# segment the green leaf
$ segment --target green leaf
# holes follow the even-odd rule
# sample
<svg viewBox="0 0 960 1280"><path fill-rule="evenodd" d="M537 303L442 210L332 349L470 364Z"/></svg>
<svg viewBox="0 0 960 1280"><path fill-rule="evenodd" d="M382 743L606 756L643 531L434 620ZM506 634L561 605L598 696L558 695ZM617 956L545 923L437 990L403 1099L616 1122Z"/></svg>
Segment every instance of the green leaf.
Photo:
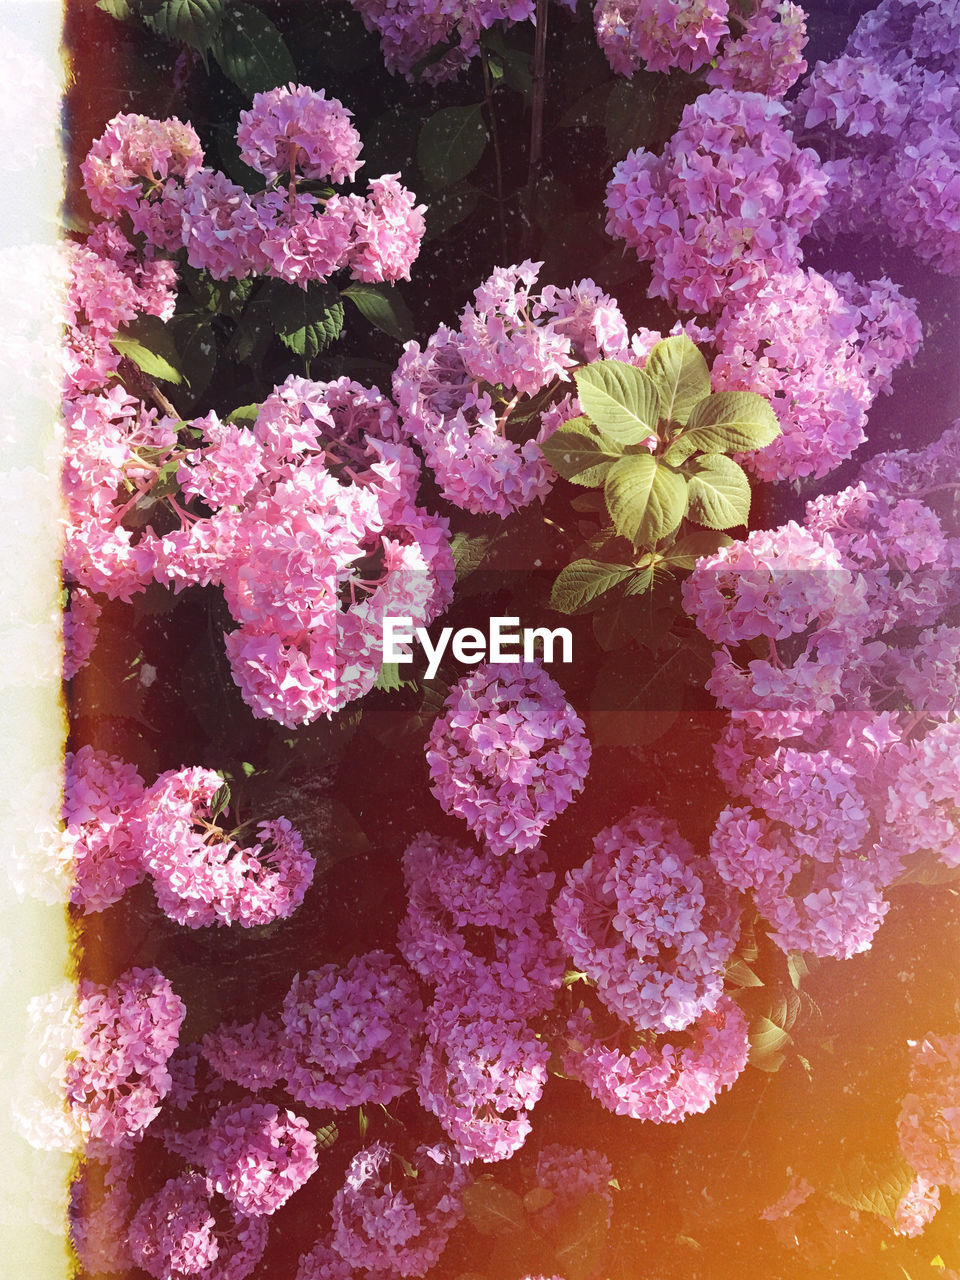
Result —
<svg viewBox="0 0 960 1280"><path fill-rule="evenodd" d="M610 93L606 103L604 124L607 147L612 158L619 159L638 146L648 145L658 116L658 103L663 93L661 77L651 73L637 72L630 80L618 79Z"/></svg>
<svg viewBox="0 0 960 1280"><path fill-rule="evenodd" d="M421 128L417 144L417 157L419 165L429 184L436 188L449 187L468 175L480 161L487 145L487 131L479 104L443 108L428 118Z"/></svg>
<svg viewBox="0 0 960 1280"><path fill-rule="evenodd" d="M571 1214L566 1215L561 1238L554 1255L565 1280L588 1280L597 1273L605 1252L610 1212L604 1196L597 1192L590 1192L577 1206Z"/></svg>
<svg viewBox="0 0 960 1280"><path fill-rule="evenodd" d="M610 467L623 453L618 444L606 438L596 426L583 416L567 421L540 445L541 450L549 463L560 476L575 483L592 487L602 484Z"/></svg>
<svg viewBox="0 0 960 1280"><path fill-rule="evenodd" d="M235 409L227 416L226 421L234 425L251 426L254 424L259 413L260 407L259 403L254 402L246 405L240 406Z"/></svg>
<svg viewBox="0 0 960 1280"><path fill-rule="evenodd" d="M751 392L731 391L707 396L694 406L687 421L687 428L670 446L665 455L670 462L677 464L695 453L727 453L751 451L768 445L782 432L772 406L763 396Z"/></svg>
<svg viewBox="0 0 960 1280"><path fill-rule="evenodd" d="M635 572L633 566L605 563L590 559L578 559L562 569L554 583L550 599L551 607L563 613L572 614L580 611L597 598L618 585Z"/></svg>
<svg viewBox="0 0 960 1280"><path fill-rule="evenodd" d="M788 973L792 984L795 989L799 989L803 978L819 966L819 960L813 955L806 955L799 951L790 951L788 955Z"/></svg>
<svg viewBox="0 0 960 1280"><path fill-rule="evenodd" d="M473 213L479 203L480 193L478 188L468 183L464 182L441 192L430 202L425 215L426 228L424 238L426 243L437 239L466 219Z"/></svg>
<svg viewBox="0 0 960 1280"><path fill-rule="evenodd" d="M322 1150L329 1150L335 1143L339 1135L338 1127L333 1121L315 1131L315 1135L317 1142L317 1146Z"/></svg>
<svg viewBox="0 0 960 1280"><path fill-rule="evenodd" d="M604 434L621 445L637 444L656 434L658 421L661 414L659 393L652 379L635 367L616 360L596 361L576 371L574 376L579 400L584 412Z"/></svg>
<svg viewBox="0 0 960 1280"><path fill-rule="evenodd" d="M404 300L396 289L386 285L361 282L354 282L341 290L341 296L347 297L370 323L400 343L404 343L414 337L414 324L412 316Z"/></svg>
<svg viewBox="0 0 960 1280"><path fill-rule="evenodd" d="M179 367L180 359L171 334L163 322L155 317L145 315L137 318L132 324L121 330L111 339L111 345L120 355L129 359L147 376L177 385L183 381Z"/></svg>
<svg viewBox="0 0 960 1280"><path fill-rule="evenodd" d="M790 991L779 997L767 1011L753 1020L749 1030L749 1062L753 1066L771 1074L780 1069L785 1057L785 1049L793 1041L789 1033L795 1023L800 1010L800 1001L795 991Z"/></svg>
<svg viewBox="0 0 960 1280"><path fill-rule="evenodd" d="M524 1212L521 1198L513 1192L487 1177L481 1177L463 1192L462 1201L468 1221L483 1235L494 1236L511 1235L521 1230L524 1224Z"/></svg>
<svg viewBox="0 0 960 1280"><path fill-rule="evenodd" d="M271 317L281 340L288 349L311 361L339 335L343 324L343 305L336 289L329 284L312 282L306 290L280 281L272 281L270 296Z"/></svg>
<svg viewBox="0 0 960 1280"><path fill-rule="evenodd" d="M621 458L610 468L605 481L604 492L608 510L617 532L635 544L651 547L676 528L683 516L687 500L687 493L682 476L648 454L636 454Z"/></svg>
<svg viewBox="0 0 960 1280"><path fill-rule="evenodd" d="M764 982L756 975L743 958L735 956L726 966L724 973L725 981L739 988L755 988L765 986Z"/></svg>
<svg viewBox="0 0 960 1280"><path fill-rule="evenodd" d="M898 1207L914 1181L915 1171L902 1159L883 1163L871 1161L860 1153L840 1168L832 1185L826 1189L829 1196L836 1201L862 1212L872 1213L895 1223Z"/></svg>
<svg viewBox="0 0 960 1280"><path fill-rule="evenodd" d="M128 20L132 17L132 12L127 0L96 0L96 7L115 19L123 21Z"/></svg>
<svg viewBox="0 0 960 1280"><path fill-rule="evenodd" d="M394 662L383 662L373 688L383 691L394 691L402 687L402 683L399 673L399 664Z"/></svg>
<svg viewBox="0 0 960 1280"><path fill-rule="evenodd" d="M215 820L218 816L228 808L231 798L231 789L225 781L215 792L210 802L210 811L211 819Z"/></svg>
<svg viewBox="0 0 960 1280"><path fill-rule="evenodd" d="M494 534L481 534L472 536L460 531L451 541L451 551L453 555L457 581L462 581L479 567L495 539Z"/></svg>
<svg viewBox="0 0 960 1280"><path fill-rule="evenodd" d="M682 424L686 423L693 408L705 397L709 396L711 387L709 370L702 353L686 335L674 335L656 343L649 355L643 371L656 383L660 395L663 417Z"/></svg>
<svg viewBox="0 0 960 1280"><path fill-rule="evenodd" d="M732 544L734 540L728 535L719 531L698 528L687 533L677 540L665 555L666 562L681 569L693 570L698 559L713 554L721 548Z"/></svg>
<svg viewBox="0 0 960 1280"><path fill-rule="evenodd" d="M749 482L742 468L731 459L722 454L708 454L694 460L683 469L688 483L688 514L693 521L712 529L723 529L746 524L749 516L751 497Z"/></svg>
<svg viewBox="0 0 960 1280"><path fill-rule="evenodd" d="M277 27L262 13L251 4L239 3L231 5L228 21L224 22L212 47L213 55L226 76L244 92L250 96L297 80L297 73L293 59Z"/></svg>
<svg viewBox="0 0 960 1280"><path fill-rule="evenodd" d="M220 29L224 14L224 0L165 0L149 15L145 15L144 21L155 33L167 39L184 43L201 52L211 47Z"/></svg>
<svg viewBox="0 0 960 1280"><path fill-rule="evenodd" d="M369 1127L369 1119L362 1105L358 1107L358 1113L357 1117L358 1123L358 1128L361 1139L365 1137Z"/></svg>

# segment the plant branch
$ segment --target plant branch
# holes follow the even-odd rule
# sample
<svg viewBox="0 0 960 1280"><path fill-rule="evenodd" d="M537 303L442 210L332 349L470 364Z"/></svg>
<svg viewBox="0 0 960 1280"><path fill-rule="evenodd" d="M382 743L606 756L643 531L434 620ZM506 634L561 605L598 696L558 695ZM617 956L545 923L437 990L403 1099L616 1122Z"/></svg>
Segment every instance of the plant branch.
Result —
<svg viewBox="0 0 960 1280"><path fill-rule="evenodd" d="M534 197L542 163L543 123L546 74L546 48L548 17L548 0L537 0L533 80L532 107L528 176L524 204L525 238L528 247L532 237Z"/></svg>
<svg viewBox="0 0 960 1280"><path fill-rule="evenodd" d="M494 152L498 218L501 242L501 252L503 260L507 260L507 239L504 212L504 198L502 157L496 112L494 108L492 78L489 68L488 55L485 46L481 42L481 61L484 85L485 102Z"/></svg>

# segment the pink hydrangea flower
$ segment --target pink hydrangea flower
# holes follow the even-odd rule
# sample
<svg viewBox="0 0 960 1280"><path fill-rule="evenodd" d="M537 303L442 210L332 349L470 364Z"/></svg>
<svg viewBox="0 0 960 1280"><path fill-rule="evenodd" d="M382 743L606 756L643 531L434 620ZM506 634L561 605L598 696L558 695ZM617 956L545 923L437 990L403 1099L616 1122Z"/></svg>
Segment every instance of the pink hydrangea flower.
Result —
<svg viewBox="0 0 960 1280"><path fill-rule="evenodd" d="M415 980L408 970L383 951L373 951L356 957L343 966L330 964L296 977L284 1000L279 1064L291 1095L310 1106L342 1109L367 1103L387 1103L411 1088L423 1020L423 1007Z"/></svg>
<svg viewBox="0 0 960 1280"><path fill-rule="evenodd" d="M316 91L306 86L292 84L254 95L251 108L240 113L237 140L242 160L272 181L287 173L313 180L330 180L334 185L352 180L360 163L361 139L351 121L351 114L338 99L327 99L324 90Z"/></svg>
<svg viewBox="0 0 960 1280"><path fill-rule="evenodd" d="M72 862L75 880L71 901L87 913L101 911L120 899L128 889L143 880L144 874L137 834L137 820L144 795L143 780L133 766L106 752L85 745L76 753L67 753L63 818L65 825L62 840L64 855Z"/></svg>
<svg viewBox="0 0 960 1280"><path fill-rule="evenodd" d="M643 65L650 71L666 72L675 67L691 73L711 61L728 29L726 0L598 0L593 11L598 42L615 72L630 76Z"/></svg>
<svg viewBox="0 0 960 1280"><path fill-rule="evenodd" d="M446 812L457 815L497 854L534 848L551 819L564 810L584 784L590 757L590 746L581 721L563 695L559 685L536 664L507 665L481 664L475 672L462 678L447 697L444 714L435 721L426 745L432 790Z"/></svg>
<svg viewBox="0 0 960 1280"><path fill-rule="evenodd" d="M758 0L743 32L725 42L715 64L707 69L705 79L712 87L762 93L773 98L782 98L808 68L802 53L807 41L805 12L800 6L787 0Z"/></svg>
<svg viewBox="0 0 960 1280"><path fill-rule="evenodd" d="M238 1213L253 1217L275 1213L310 1177L317 1169L316 1140L306 1120L287 1110L282 1112L274 1105L247 1099L218 1108L204 1137L201 1159L214 1189L224 1195Z"/></svg>
<svg viewBox="0 0 960 1280"><path fill-rule="evenodd" d="M575 965L597 983L598 998L618 1016L640 1030L681 1031L715 1007L723 994L724 966L732 954L739 936L739 911L734 898L724 889L709 862L697 860L692 846L680 836L674 824L651 809L639 808L594 838L595 853L581 868L571 871L553 907L555 927Z"/></svg>
<svg viewBox="0 0 960 1280"><path fill-rule="evenodd" d="M254 1270L266 1247L267 1227L265 1219L240 1217L221 1202L214 1202L209 1180L199 1173L188 1173L167 1181L158 1192L144 1201L134 1216L130 1226L130 1251L135 1263L156 1280L185 1280L189 1276L200 1276L205 1280L244 1280Z"/></svg>
<svg viewBox="0 0 960 1280"><path fill-rule="evenodd" d="M905 1156L920 1177L929 1183L947 1186L953 1192L960 1190L960 1036L939 1036L932 1033L910 1047L910 1090L903 1100L898 1121L899 1140Z"/></svg>
<svg viewBox="0 0 960 1280"><path fill-rule="evenodd" d="M81 167L85 189L95 211L103 216L117 218L124 212L134 213L142 200L148 200L169 178L188 179L199 169L203 161L203 152L197 135L191 126L173 118L161 122L134 113L114 117L92 147Z"/></svg>

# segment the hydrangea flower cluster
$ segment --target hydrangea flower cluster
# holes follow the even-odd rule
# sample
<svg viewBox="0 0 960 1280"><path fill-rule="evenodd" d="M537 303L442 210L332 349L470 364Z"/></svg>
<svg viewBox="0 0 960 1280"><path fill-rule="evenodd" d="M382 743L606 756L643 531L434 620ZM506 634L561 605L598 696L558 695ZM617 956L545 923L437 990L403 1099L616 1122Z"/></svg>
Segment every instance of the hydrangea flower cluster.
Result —
<svg viewBox="0 0 960 1280"><path fill-rule="evenodd" d="M82 979L79 985L79 1037L76 1054L67 1063L64 1082L67 1103L91 1148L127 1146L138 1140L157 1115L172 1081L166 1066L177 1045L186 1008L160 970L133 968L107 987Z"/></svg>
<svg viewBox="0 0 960 1280"><path fill-rule="evenodd" d="M594 21L598 42L614 71L630 76L643 65L650 71L667 71L675 67L690 73L711 62L721 41L728 33L727 0L597 0L594 10Z"/></svg>
<svg viewBox="0 0 960 1280"><path fill-rule="evenodd" d="M814 150L798 147L783 122L787 108L759 94L717 88L684 108L679 128L660 156L645 150L632 151L616 166L607 190L607 231L654 265L650 293L697 312L715 311L734 292L742 301L756 292L770 276L800 265L800 242L824 208L829 183Z"/></svg>
<svg viewBox="0 0 960 1280"><path fill-rule="evenodd" d="M175 922L191 928L238 923L249 927L288 917L301 903L314 875L315 863L293 826L284 817L257 824L258 843L244 848L214 824L213 803L224 785L221 775L211 770L192 767L163 773L145 795L137 833L142 845L142 861L152 878L159 905Z"/></svg>
<svg viewBox="0 0 960 1280"><path fill-rule="evenodd" d="M931 1034L911 1046L909 1091L903 1100L898 1121L899 1140L904 1154L921 1179L934 1186L944 1185L955 1193L960 1189L960 1064L960 1036L939 1036Z"/></svg>
<svg viewBox="0 0 960 1280"><path fill-rule="evenodd" d="M262 404L252 434L229 424L207 424L210 445L189 455L180 470L183 489L214 508L211 516L163 539L164 573L177 587L191 582L222 583L227 604L240 626L224 638L235 678L254 714L292 726L329 714L372 689L379 673L383 616L407 616L426 627L449 602L455 577L445 522L416 506L419 467L410 446L394 442L397 430L394 410L384 397L346 378L322 384L292 375Z"/></svg>
<svg viewBox="0 0 960 1280"><path fill-rule="evenodd" d="M310 1106L342 1109L367 1103L386 1104L411 1088L423 1024L423 1008L416 983L409 971L386 952L374 951L356 957L343 966L330 964L295 978L284 1001L277 1062L291 1095Z"/></svg>
<svg viewBox="0 0 960 1280"><path fill-rule="evenodd" d="M589 1195L601 1196L608 1209L608 1221L613 1208L613 1197L611 1189L613 1170L607 1157L595 1150L570 1147L563 1144L549 1144L541 1149L538 1155L535 1172L536 1186L552 1193L553 1200L538 1213L538 1219L548 1226L561 1222Z"/></svg>
<svg viewBox="0 0 960 1280"><path fill-rule="evenodd" d="M62 845L63 857L71 863L74 879L71 901L86 912L101 911L121 898L128 889L142 880L145 873L136 834L136 820L144 793L143 782L136 768L117 758L86 745L77 752L66 755Z"/></svg>
<svg viewBox="0 0 960 1280"><path fill-rule="evenodd" d="M463 1215L460 1194L468 1178L447 1145L420 1145L410 1161L399 1159L400 1153L389 1144L380 1142L359 1151L347 1169L344 1185L334 1198L331 1241L340 1258L350 1266L378 1274L403 1277L423 1277L439 1259L450 1233Z"/></svg>
<svg viewBox="0 0 960 1280"><path fill-rule="evenodd" d="M317 1168L316 1139L309 1129L308 1121L288 1111L281 1112L275 1105L248 1099L218 1109L205 1136L203 1162L214 1189L226 1197L237 1212L252 1217L273 1214L311 1177Z"/></svg>
<svg viewBox="0 0 960 1280"><path fill-rule="evenodd" d="M402 860L408 902L407 913L399 928L398 945L405 959L424 981L436 986L461 974L467 979L476 964L496 975L504 997L521 1017L533 1017L548 1008L563 975L563 958L557 940L544 928L547 903L555 875L542 869L545 861L539 851L523 857L501 858L487 849L477 851L423 832L407 847Z"/></svg>
<svg viewBox="0 0 960 1280"><path fill-rule="evenodd" d="M825 213L821 230L883 231L944 273L960 272L960 197L954 177L960 162L960 65L956 56L960 25L953 0L884 0L861 19L841 56L830 63L818 63L798 99L798 115L807 130L814 130L832 157L827 166L837 177L836 196Z"/></svg>
<svg viewBox="0 0 960 1280"><path fill-rule="evenodd" d="M960 793L950 681L940 689L923 686L957 661L957 638L951 626L931 627L955 606L959 592L947 568L956 564L960 546L925 498L951 483L960 436L957 427L916 455L900 451L873 459L859 484L809 503L804 529L794 524L758 533L701 561L683 588L685 606L718 648L708 686L732 718L717 748L717 767L730 791L753 807L730 806L720 816L710 845L722 878L738 889L752 891L779 947L846 957L868 948L888 908L884 892L913 860L932 856L953 867L960 859L952 815ZM770 657L750 657L748 647L766 638Z"/></svg>
<svg viewBox="0 0 960 1280"><path fill-rule="evenodd" d="M724 995L711 1013L706 1013L679 1036L653 1041L648 1037L634 1035L635 1047L625 1052L622 1047L622 1023L612 1033L602 1034L591 1011L583 1006L568 1020L562 1059L564 1072L584 1083L593 1097L615 1114L658 1123L678 1123L689 1115L707 1111L722 1090L731 1086L746 1066L749 1050L747 1023L739 1007Z"/></svg>
<svg viewBox="0 0 960 1280"><path fill-rule="evenodd" d="M198 1275L205 1280L244 1280L254 1270L266 1247L267 1227L263 1218L248 1218L237 1214L214 1194L209 1180L199 1173L186 1173L167 1181L157 1193L145 1200L134 1215L129 1227L129 1249L134 1262L156 1280L179 1280L183 1277Z"/></svg>
<svg viewBox="0 0 960 1280"><path fill-rule="evenodd" d="M546 495L556 477L537 446L564 421L580 412L575 398L567 397L544 413L545 403L523 399L562 388L575 364L623 354L630 340L618 305L589 279L563 289L548 285L538 294L533 292L542 264L527 260L515 266L497 269L475 292L474 301L463 310L459 331L441 325L422 350L417 342L407 343L393 379L393 391L404 430L418 444L446 499L467 511L505 515ZM495 402L490 389L501 386L504 393Z"/></svg>
<svg viewBox="0 0 960 1280"><path fill-rule="evenodd" d="M446 812L460 816L495 854L534 848L547 824L568 805L583 786L590 760L590 746L581 720L566 701L559 685L536 664L509 666L482 663L475 672L462 678L447 697L444 714L434 722L426 748L433 792Z"/></svg>
<svg viewBox="0 0 960 1280"><path fill-rule="evenodd" d="M597 997L613 1012L640 1031L664 1032L682 1030L715 1007L723 994L723 970L739 938L739 906L707 861L698 861L691 845L681 837L674 824L650 809L639 808L594 838L595 854L580 868L570 872L553 908L555 927L576 967L597 983Z"/></svg>
<svg viewBox="0 0 960 1280"><path fill-rule="evenodd" d="M423 1106L436 1117L455 1144L461 1160L493 1162L506 1159L522 1146L531 1129L529 1113L539 1100L547 1079L548 1046L518 1014L491 967L474 964L468 972L459 972L441 985L426 1016L426 1040L418 1067L418 1096Z"/></svg>
<svg viewBox="0 0 960 1280"><path fill-rule="evenodd" d="M771 445L743 456L741 462L763 480L795 479L809 474L820 478L850 456L865 439L866 414L879 390L889 391L892 369L914 357L923 339L915 303L886 278L861 286L849 275L832 280L812 270L796 268L773 275L752 296L729 302L719 314L712 335L719 352L711 370L714 390L745 390L765 395L777 413L782 432Z"/></svg>
<svg viewBox="0 0 960 1280"><path fill-rule="evenodd" d="M368 29L379 34L385 66L391 73L404 75L410 81L419 78L428 83L439 83L456 77L479 52L481 34L495 24L509 25L535 20L536 0L442 0L441 4L433 0L349 0ZM572 12L576 9L575 0L558 0Z"/></svg>
<svg viewBox="0 0 960 1280"><path fill-rule="evenodd" d="M289 188L269 186L252 195L218 171L203 166L203 153L194 131L176 120L158 121L135 115L116 116L93 146L82 168L85 187L95 209L110 219L128 214L134 229L152 247L172 254L185 249L187 263L220 279L241 279L251 274L277 277L302 287L346 269L354 279L386 282L408 277L425 229L423 209L395 175L384 175L371 183L369 196L334 194L325 199L297 189L298 180L329 180L337 185L352 180L359 166L360 139L343 104L305 86L292 84L255 95L251 108L241 114L237 138L243 160L271 182L289 174Z"/></svg>
<svg viewBox="0 0 960 1280"><path fill-rule="evenodd" d="M714 63L706 70L705 79L712 87L742 91L758 92L772 98L782 98L808 68L802 53L807 41L806 30L806 14L800 6L788 0L756 0L753 12L746 18L744 28L737 39L727 39Z"/></svg>

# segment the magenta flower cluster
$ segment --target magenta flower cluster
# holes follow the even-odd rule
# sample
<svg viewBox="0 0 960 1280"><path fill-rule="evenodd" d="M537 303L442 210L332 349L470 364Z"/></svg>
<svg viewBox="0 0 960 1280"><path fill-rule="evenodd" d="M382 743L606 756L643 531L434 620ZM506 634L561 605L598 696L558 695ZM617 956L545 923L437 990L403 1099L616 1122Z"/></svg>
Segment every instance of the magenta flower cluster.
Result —
<svg viewBox="0 0 960 1280"><path fill-rule="evenodd" d="M509 666L482 663L473 674L463 677L446 699L443 715L434 722L426 747L432 790L446 812L460 817L495 854L534 848L546 826L571 803L583 786L590 760L590 745L581 720L567 702L559 685L536 664Z"/></svg>
<svg viewBox="0 0 960 1280"><path fill-rule="evenodd" d="M703 631L719 645L708 687L732 718L717 747L717 767L731 794L748 802L722 811L711 842L712 856L724 881L751 892L779 947L845 957L868 948L889 906L884 893L905 870L928 858L952 867L960 862L953 817L960 789L956 750L958 632L947 622L959 596L950 568L958 562L960 546L926 498L952 482L960 446L957 425L923 451L881 454L865 468L860 483L809 503L805 523L757 533L701 561L683 588L684 602ZM752 656L749 647L765 640L769 656Z"/></svg>
<svg viewBox="0 0 960 1280"><path fill-rule="evenodd" d="M184 249L187 262L219 279L241 279L251 274L278 278L302 287L343 270L362 281L392 281L408 277L425 229L423 208L393 174L371 181L368 197L334 194L324 199L296 188L298 180L328 180L337 185L352 180L360 164L361 141L343 104L305 86L293 84L256 95L250 109L241 113L237 137L242 159L271 182L288 174L289 187L269 186L251 196L224 174L203 166L203 151L193 129L177 120L158 121L135 115L116 116L94 144L82 167L85 187L95 210L111 220L128 214L134 230L152 247L172 254Z"/></svg>
<svg viewBox="0 0 960 1280"><path fill-rule="evenodd" d="M420 448L446 499L467 511L504 515L546 496L556 478L538 446L564 421L580 412L575 400L569 396L546 410L539 400L527 410L528 398L560 390L577 364L620 355L628 348L628 333L617 304L588 279L563 290L552 286L533 292L543 263L526 262L497 270L475 291L474 302L463 309L459 331L442 324L422 349L417 342L408 342L394 375L393 391L404 430ZM499 383L505 390L498 401L490 393Z"/></svg>

